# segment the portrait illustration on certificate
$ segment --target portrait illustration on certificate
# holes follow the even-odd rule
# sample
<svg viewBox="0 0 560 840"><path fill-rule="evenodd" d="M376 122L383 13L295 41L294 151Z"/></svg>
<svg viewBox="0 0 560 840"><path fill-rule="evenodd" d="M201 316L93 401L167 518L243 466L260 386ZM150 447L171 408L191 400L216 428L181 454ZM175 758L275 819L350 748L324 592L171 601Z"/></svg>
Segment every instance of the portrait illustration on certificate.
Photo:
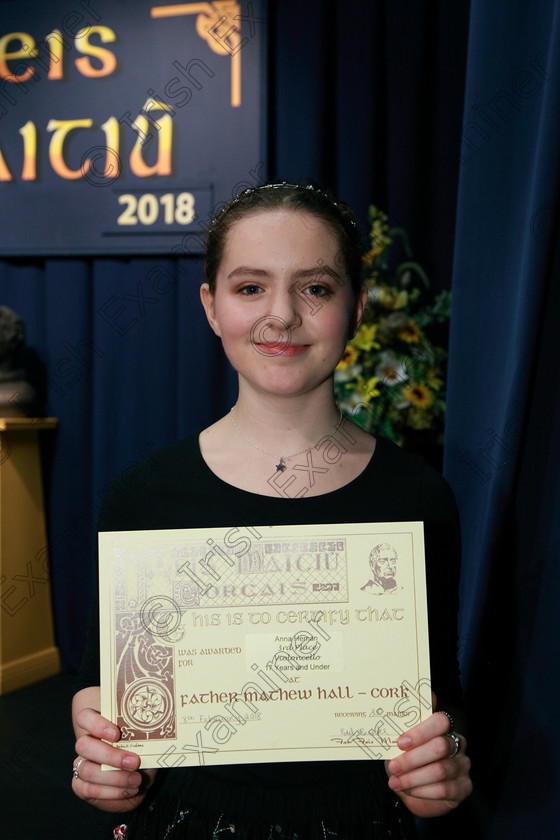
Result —
<svg viewBox="0 0 560 840"><path fill-rule="evenodd" d="M144 768L291 761L385 759L398 754L397 737L431 713L423 525L419 522L328 525L269 526L155 531L103 532L99 534L102 715L118 724L122 736L116 746L139 753Z"/></svg>

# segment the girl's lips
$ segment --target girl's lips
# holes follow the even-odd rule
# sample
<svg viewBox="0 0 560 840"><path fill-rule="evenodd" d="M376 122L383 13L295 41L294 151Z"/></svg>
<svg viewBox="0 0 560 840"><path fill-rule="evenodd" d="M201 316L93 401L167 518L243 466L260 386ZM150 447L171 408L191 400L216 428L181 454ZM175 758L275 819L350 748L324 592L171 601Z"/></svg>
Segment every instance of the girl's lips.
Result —
<svg viewBox="0 0 560 840"><path fill-rule="evenodd" d="M299 355L309 349L310 345L301 345L285 344L280 342L276 344L254 344L257 350L264 355L277 356L291 357Z"/></svg>

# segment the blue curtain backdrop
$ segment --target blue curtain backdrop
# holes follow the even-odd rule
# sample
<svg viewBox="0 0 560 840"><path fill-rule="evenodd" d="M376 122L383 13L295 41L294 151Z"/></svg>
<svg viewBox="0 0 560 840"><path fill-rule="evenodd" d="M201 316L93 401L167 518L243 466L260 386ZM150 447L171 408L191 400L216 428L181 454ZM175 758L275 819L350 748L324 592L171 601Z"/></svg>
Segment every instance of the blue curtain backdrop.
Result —
<svg viewBox="0 0 560 840"><path fill-rule="evenodd" d="M558 310L558 277L559 7L557 0L513 5L505 0L422 3L417 0L270 3L269 177L313 177L333 188L356 208L365 233L367 205L374 202L410 232L416 258L427 268L435 290L454 285L445 472L460 500L465 556L462 580L461 649L476 787L472 802L455 817L428 823L423 830L428 837L530 838L550 834L555 795L553 713L558 707L558 678L554 658L559 634L554 608L560 567L558 465L558 351L555 328ZM45 475L57 639L66 668L75 668L81 656L93 583L95 518L107 483L119 470L223 414L235 399L235 379L201 313L197 294L203 270L194 258L99 258L0 261L0 302L17 310L26 321L30 370L44 386L45 412L59 418L59 432L44 434Z"/></svg>
<svg viewBox="0 0 560 840"><path fill-rule="evenodd" d="M95 535L97 514L107 483L122 469L153 451L212 421L235 396L233 378L224 364L218 343L198 316L201 270L197 259L100 259L82 260L49 259L32 264L8 261L0 267L0 300L20 314L26 323L27 340L41 364L35 364L34 373L41 389L46 389L46 414L59 418L58 432L43 432L45 459L46 498L49 506L49 547L57 640L65 667L75 668L80 660L95 575ZM24 608L33 609L32 599Z"/></svg>
<svg viewBox="0 0 560 840"><path fill-rule="evenodd" d="M471 9L452 293L453 297L445 471L458 497L463 528L464 570L462 578L460 628L465 686L472 730L471 747L477 782L475 801L479 823L474 835L508 839L557 836L558 784L554 738L560 701L560 678L556 664L560 627L557 616L560 570L560 486L558 478L560 414L558 320L559 315L560 75L560 6L559 2L521 3L473 1Z"/></svg>

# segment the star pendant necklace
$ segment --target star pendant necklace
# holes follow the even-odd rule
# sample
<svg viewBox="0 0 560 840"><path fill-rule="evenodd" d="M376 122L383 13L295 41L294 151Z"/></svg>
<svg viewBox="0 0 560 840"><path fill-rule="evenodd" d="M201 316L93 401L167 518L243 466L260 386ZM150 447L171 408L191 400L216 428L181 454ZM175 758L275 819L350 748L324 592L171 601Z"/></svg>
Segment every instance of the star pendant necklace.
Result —
<svg viewBox="0 0 560 840"><path fill-rule="evenodd" d="M241 431L238 427L233 414L233 406L230 410L230 417L235 430L237 433L247 444L269 456L275 458L275 454L270 452L251 442ZM316 444L314 446L310 446L289 455L280 457L278 462L275 466L276 471L283 472L287 467L285 461L298 455L309 452ZM343 415L341 410L339 407L339 420L328 437L333 437L340 427L343 421Z"/></svg>

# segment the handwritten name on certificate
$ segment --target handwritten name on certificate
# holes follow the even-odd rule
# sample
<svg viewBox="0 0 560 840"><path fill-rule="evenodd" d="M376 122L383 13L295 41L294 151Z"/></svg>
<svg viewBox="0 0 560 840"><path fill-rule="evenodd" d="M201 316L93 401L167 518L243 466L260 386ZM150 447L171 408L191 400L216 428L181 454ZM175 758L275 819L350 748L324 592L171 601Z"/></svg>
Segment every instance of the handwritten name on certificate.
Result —
<svg viewBox="0 0 560 840"><path fill-rule="evenodd" d="M396 738L431 713L423 528L420 522L112 532L99 533L102 714L121 728L119 746L140 754L143 768L316 760L383 759L399 754Z"/></svg>

